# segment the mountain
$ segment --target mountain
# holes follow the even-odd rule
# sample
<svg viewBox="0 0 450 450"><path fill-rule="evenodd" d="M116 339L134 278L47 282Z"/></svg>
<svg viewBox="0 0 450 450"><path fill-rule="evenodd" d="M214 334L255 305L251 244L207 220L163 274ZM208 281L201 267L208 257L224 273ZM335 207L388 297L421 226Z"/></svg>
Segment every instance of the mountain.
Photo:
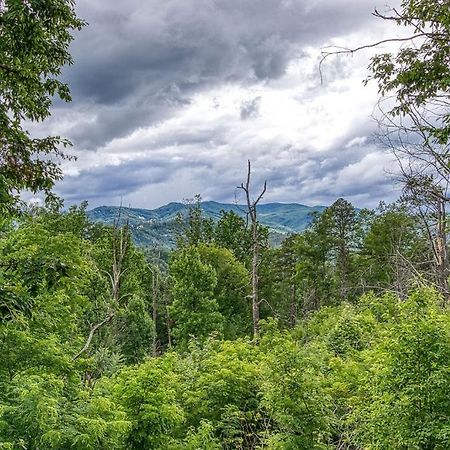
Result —
<svg viewBox="0 0 450 450"><path fill-rule="evenodd" d="M93 221L112 225L118 218L121 223L128 221L136 244L143 247L161 247L174 248L177 226L176 218L179 214L186 215L188 208L184 203L172 202L168 204L152 210L146 209L109 206L101 206L88 211L88 216ZM305 205L293 203L267 203L258 206L258 215L259 221L270 229L272 241L277 245L287 234L303 231L310 223L312 213L320 213L326 208L322 206L310 207ZM239 205L223 203L212 201L201 202L201 207L205 217L218 220L222 211L233 211L241 217L245 217L244 207Z"/></svg>

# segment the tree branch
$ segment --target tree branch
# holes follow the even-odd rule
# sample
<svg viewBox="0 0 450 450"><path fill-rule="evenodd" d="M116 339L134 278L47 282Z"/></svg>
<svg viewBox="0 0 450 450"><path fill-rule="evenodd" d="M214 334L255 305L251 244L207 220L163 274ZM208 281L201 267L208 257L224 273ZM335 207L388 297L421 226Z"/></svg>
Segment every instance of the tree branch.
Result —
<svg viewBox="0 0 450 450"><path fill-rule="evenodd" d="M324 47L324 49L330 48L331 49L337 49L334 51L321 51L322 57L319 63L319 71L321 83L323 83L323 77L322 66L326 59L327 59L331 56L342 54L347 54L351 55L362 50L377 47L381 45L386 43L399 42L405 42L410 41L416 39L420 37L435 37L437 33L430 33L422 32L403 38L389 38L381 40L371 44L367 44L354 48L347 48L343 47L335 46ZM443 34L442 37L446 37Z"/></svg>
<svg viewBox="0 0 450 450"><path fill-rule="evenodd" d="M92 326L89 335L85 344L81 350L73 357L73 361L79 358L84 352L86 352L90 345L94 335L99 328L100 328L107 323L111 322L111 321L115 314L115 312L111 311L107 316L107 317L100 322Z"/></svg>

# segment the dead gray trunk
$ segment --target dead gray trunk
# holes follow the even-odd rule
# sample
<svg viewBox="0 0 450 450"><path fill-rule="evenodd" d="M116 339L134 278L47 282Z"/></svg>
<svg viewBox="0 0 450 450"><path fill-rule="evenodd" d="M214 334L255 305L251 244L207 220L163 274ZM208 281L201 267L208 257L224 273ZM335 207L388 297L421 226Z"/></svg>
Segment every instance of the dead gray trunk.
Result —
<svg viewBox="0 0 450 450"><path fill-rule="evenodd" d="M248 169L246 182L237 187L245 192L247 215L250 218L252 234L252 264L251 266L252 272L251 276L252 280L252 306L253 328L253 333L255 341L259 336L259 332L260 312L259 308L260 304L260 300L258 296L259 290L259 280L258 271L260 260L260 252L257 213L257 206L265 193L267 188L267 182L265 182L261 192L256 200L251 200L250 188L251 170L251 164L248 160Z"/></svg>

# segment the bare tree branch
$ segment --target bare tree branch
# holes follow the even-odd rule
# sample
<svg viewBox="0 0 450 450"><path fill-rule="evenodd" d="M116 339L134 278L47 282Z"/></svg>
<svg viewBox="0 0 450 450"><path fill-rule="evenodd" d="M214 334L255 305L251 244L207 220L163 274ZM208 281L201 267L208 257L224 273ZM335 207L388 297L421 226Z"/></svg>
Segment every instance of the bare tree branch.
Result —
<svg viewBox="0 0 450 450"><path fill-rule="evenodd" d="M106 324L110 322L113 318L115 314L115 312L111 311L102 321L92 326L85 344L81 350L73 357L73 361L79 358L83 353L87 351L90 345L94 335L97 331L99 329Z"/></svg>
<svg viewBox="0 0 450 450"><path fill-rule="evenodd" d="M240 183L242 184L236 188L241 190L244 192L247 206L247 217L250 217L252 234L252 274L252 305L253 327L254 338L257 339L259 335L259 324L260 318L259 307L262 302L258 299L259 279L258 271L260 260L260 255L259 230L257 218L257 205L262 199L267 189L267 183L265 180L263 188L256 200L252 201L250 192L251 172L251 163L248 159L247 175L245 183Z"/></svg>

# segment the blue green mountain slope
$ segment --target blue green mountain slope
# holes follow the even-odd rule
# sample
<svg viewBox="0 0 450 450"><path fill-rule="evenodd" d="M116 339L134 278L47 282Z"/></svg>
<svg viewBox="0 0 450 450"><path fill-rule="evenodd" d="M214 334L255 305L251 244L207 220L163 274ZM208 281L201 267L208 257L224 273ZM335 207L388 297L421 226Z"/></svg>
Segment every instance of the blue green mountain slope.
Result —
<svg viewBox="0 0 450 450"><path fill-rule="evenodd" d="M138 245L146 247L167 247L172 248L175 244L176 230L177 226L176 219L179 214L185 215L189 209L182 203L173 202L152 210L146 209L109 206L101 206L88 211L88 216L92 221L108 224L112 224L119 219L121 223L128 222L135 240ZM324 210L324 206L309 207L305 205L293 203L267 203L258 206L258 216L261 223L269 228L274 241L278 242L286 235L304 230L310 222L312 213L319 213ZM201 205L204 216L217 221L220 217L221 211L233 211L241 217L245 217L244 207L234 204L221 203L213 201L204 201Z"/></svg>

